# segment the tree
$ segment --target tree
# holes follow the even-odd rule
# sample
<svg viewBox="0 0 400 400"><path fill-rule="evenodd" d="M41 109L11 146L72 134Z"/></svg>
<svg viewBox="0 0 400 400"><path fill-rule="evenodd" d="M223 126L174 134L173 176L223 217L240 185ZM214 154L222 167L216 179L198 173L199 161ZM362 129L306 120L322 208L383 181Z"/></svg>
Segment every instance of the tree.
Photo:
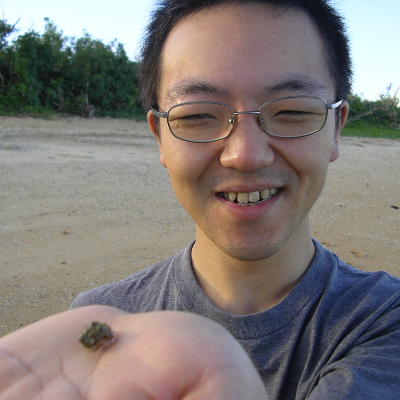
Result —
<svg viewBox="0 0 400 400"><path fill-rule="evenodd" d="M76 41L71 59L72 66L71 70L71 81L74 85L71 89L76 96L80 96L82 100L76 99L81 112L83 107L88 107L87 99L100 113L106 113L112 111L117 111L134 112L138 107L136 100L136 96L138 92L137 69L136 63L130 61L127 56L122 44L114 42L108 45L99 40L95 40L86 32L84 36Z"/></svg>
<svg viewBox="0 0 400 400"><path fill-rule="evenodd" d="M399 99L398 95L400 88L399 88L391 95L392 87L391 83L386 89L386 94L381 94L379 100L374 101L363 99L358 95L353 94L349 96L348 100L350 105L349 117L347 123L361 121L374 125L382 125L391 128L400 129L400 116Z"/></svg>
<svg viewBox="0 0 400 400"><path fill-rule="evenodd" d="M13 25L8 24L6 20L3 18L0 22L0 52L4 47L8 46L7 38L13 33L17 31L16 25L18 24L19 20Z"/></svg>
<svg viewBox="0 0 400 400"><path fill-rule="evenodd" d="M1 42L0 55L0 112L13 112L67 112L93 117L95 110L98 115L121 115L128 116L144 114L137 101L138 88L137 63L130 61L122 45L115 40L106 46L101 40L95 40L87 32L79 39L65 37L53 22L45 18L45 29L42 35L32 29L18 36L10 46L7 40L10 34L15 31L15 26L9 25L4 19L0 27Z"/></svg>
<svg viewBox="0 0 400 400"><path fill-rule="evenodd" d="M10 55L8 49L8 37L12 34L17 31L16 25L18 24L19 20L13 25L8 24L4 17L0 22L0 94L5 91L6 85L6 78L9 74L10 70L9 69L9 57Z"/></svg>

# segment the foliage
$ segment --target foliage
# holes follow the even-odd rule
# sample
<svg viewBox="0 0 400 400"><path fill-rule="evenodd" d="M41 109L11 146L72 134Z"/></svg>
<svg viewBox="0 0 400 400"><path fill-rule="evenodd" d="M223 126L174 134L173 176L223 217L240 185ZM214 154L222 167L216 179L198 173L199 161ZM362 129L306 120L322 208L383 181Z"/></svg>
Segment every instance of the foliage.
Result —
<svg viewBox="0 0 400 400"><path fill-rule="evenodd" d="M362 121L354 121L345 126L341 133L342 136L361 137L379 138L400 139L400 131L395 129L388 128L383 126L379 126L368 124Z"/></svg>
<svg viewBox="0 0 400 400"><path fill-rule="evenodd" d="M394 94L391 94L391 84L386 89L386 94L381 94L379 100L374 101L363 99L360 96L353 94L348 99L350 106L349 118L346 126L350 127L355 124L359 126L363 124L363 123L377 127L378 126L395 130L399 130L400 134L400 114L399 99L398 95L399 89L396 90Z"/></svg>
<svg viewBox="0 0 400 400"><path fill-rule="evenodd" d="M56 113L71 113L87 116L97 115L102 116L144 118L144 113L138 102L138 92L137 63L129 60L122 44L115 42L105 45L102 41L93 39L88 33L77 39L64 36L62 31L58 31L56 25L45 17L45 30L42 35L32 30L20 35L10 45L9 40L11 34L17 31L17 21L13 26L4 19L0 21L0 113L8 115L18 113L26 113L38 116L49 116ZM355 94L349 95L350 114L343 134L354 135L379 136L382 132L391 137L400 137L400 114L398 90L392 95L390 84L384 95L374 101L364 99Z"/></svg>
<svg viewBox="0 0 400 400"><path fill-rule="evenodd" d="M46 115L58 112L79 114L83 116L104 115L145 117L137 100L138 90L137 63L129 60L122 44L113 42L105 46L101 40L95 40L87 33L79 39L65 37L62 31L58 31L56 25L45 17L45 30L42 35L32 30L20 35L10 45L7 39L16 29L4 20L0 20L0 114L19 113Z"/></svg>
<svg viewBox="0 0 400 400"><path fill-rule="evenodd" d="M13 33L17 31L16 26L18 24L19 20L13 25L8 24L6 20L2 19L4 20L0 20L0 50L7 46L8 42L7 38Z"/></svg>

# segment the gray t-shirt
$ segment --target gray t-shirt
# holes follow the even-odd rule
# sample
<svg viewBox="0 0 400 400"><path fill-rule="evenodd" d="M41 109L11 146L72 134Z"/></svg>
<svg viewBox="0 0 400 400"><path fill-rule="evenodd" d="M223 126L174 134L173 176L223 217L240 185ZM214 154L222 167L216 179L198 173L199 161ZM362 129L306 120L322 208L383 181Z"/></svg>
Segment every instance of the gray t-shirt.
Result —
<svg viewBox="0 0 400 400"><path fill-rule="evenodd" d="M316 252L307 272L289 294L273 307L260 313L241 316L233 315L220 310L207 297L198 284L192 271L190 255L192 244L169 259L156 264L121 281L109 284L79 295L72 304L72 308L93 304L102 304L116 307L132 313L160 310L181 310L200 314L219 323L232 333L250 355L264 381L271 400L277 399L344 400L400 399L400 280L383 272L372 273L359 271L343 262L335 255L314 241Z"/></svg>

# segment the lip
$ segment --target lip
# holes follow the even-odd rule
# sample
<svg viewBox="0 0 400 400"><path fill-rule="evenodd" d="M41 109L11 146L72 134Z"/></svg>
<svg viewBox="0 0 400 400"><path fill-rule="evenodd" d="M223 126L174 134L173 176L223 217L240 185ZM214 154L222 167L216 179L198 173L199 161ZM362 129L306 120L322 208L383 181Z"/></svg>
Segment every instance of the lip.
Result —
<svg viewBox="0 0 400 400"><path fill-rule="evenodd" d="M246 185L240 184L242 185L236 185L224 186L220 191L218 187L217 194L219 193L230 192L245 193L249 193L253 192L260 191L260 192L266 189L280 189L283 187L282 184L269 184L251 185Z"/></svg>
<svg viewBox="0 0 400 400"><path fill-rule="evenodd" d="M280 198L284 192L284 188L279 187L280 190L271 198L263 201L257 204L244 206L225 199L224 197L220 196L219 192L215 194L216 199L221 203L224 208L224 210L234 217L236 219L244 221L252 221L257 220L263 217L273 208L275 204ZM248 189L242 191L247 193ZM256 190L252 190L248 192L254 191L258 191ZM262 190L266 189L264 187Z"/></svg>

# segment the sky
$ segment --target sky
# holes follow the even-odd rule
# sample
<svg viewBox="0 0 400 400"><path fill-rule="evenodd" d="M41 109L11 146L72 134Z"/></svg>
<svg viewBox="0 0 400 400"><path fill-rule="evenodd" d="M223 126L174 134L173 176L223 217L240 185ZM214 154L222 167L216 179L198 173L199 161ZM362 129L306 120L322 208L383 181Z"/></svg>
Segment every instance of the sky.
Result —
<svg viewBox="0 0 400 400"><path fill-rule="evenodd" d="M156 0L71 0L67 2L54 0L0 0L0 17L6 19L9 24L14 24L19 19L17 26L20 30L17 34L22 34L31 29L43 34L45 22L43 18L48 17L66 36L79 38L83 36L84 30L91 35L93 39L101 39L106 45L115 39L122 44L130 59L134 61L138 57L141 39L149 17L150 12L154 7ZM378 99L379 95L385 93L388 86L392 84L392 95L400 85L400 54L398 21L400 14L400 0L382 0L378 1L354 0L334 0L333 4L344 15L350 36L354 67L354 72L353 92L367 99Z"/></svg>

